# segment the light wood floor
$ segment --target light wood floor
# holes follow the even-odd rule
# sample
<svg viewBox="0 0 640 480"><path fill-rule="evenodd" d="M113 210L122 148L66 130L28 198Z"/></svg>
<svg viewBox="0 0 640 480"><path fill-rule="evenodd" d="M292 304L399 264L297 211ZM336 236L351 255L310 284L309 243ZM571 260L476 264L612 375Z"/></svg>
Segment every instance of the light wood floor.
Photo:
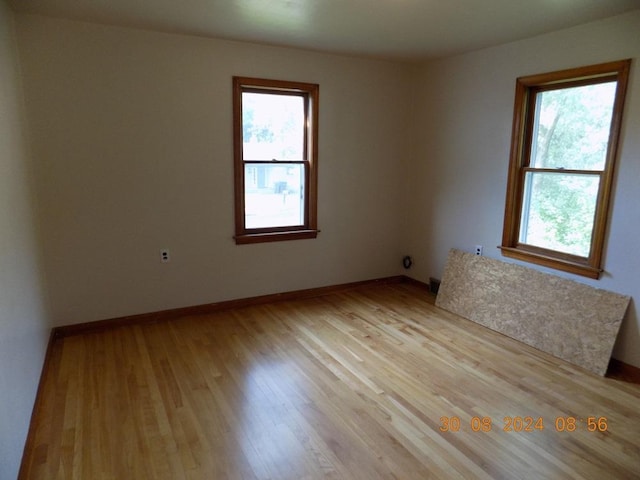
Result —
<svg viewBox="0 0 640 480"><path fill-rule="evenodd" d="M35 435L25 454L22 479L342 479L566 479L640 479L640 386L596 376L431 306L423 290L407 284L363 287L314 299L282 302L152 324L127 327L64 338L55 342L34 427ZM542 428L525 431L525 417L542 418ZM569 423L555 423L557 417L578 419L575 431L565 431ZM484 417L492 419L491 431L473 431ZM603 431L589 432L588 416L600 420ZM443 416L455 430L457 417L460 421L459 431L444 431ZM504 431L505 417L513 419L512 427L523 431Z"/></svg>

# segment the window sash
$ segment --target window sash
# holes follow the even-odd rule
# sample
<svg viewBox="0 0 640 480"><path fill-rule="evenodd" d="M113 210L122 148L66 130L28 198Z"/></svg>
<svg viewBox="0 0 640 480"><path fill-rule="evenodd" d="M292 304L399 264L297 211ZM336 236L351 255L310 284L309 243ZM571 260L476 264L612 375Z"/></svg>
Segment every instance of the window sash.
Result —
<svg viewBox="0 0 640 480"><path fill-rule="evenodd" d="M303 189L302 216L303 221L299 224L293 225L258 227L246 227L246 220L247 211L246 204L246 196L248 191L246 177L244 179L245 184L244 186L245 200L243 208L244 208L244 231L251 234L262 234L272 232L303 231L307 229L307 221L309 214L309 197L307 193L310 173L310 163L307 161L258 161L250 160L244 162L244 166L251 165L280 166L285 167L288 165L298 165L303 167L303 178L301 188Z"/></svg>
<svg viewBox="0 0 640 480"><path fill-rule="evenodd" d="M308 92L286 91L281 89L263 88L254 88L246 87L242 89L242 94L247 93L286 96L298 97L302 99L303 105L303 120L302 143L302 155L299 160L309 160L309 151L308 147L309 143L309 110L310 96ZM285 161L286 159L272 158L267 159L247 158L245 156L244 141L243 143L242 154L243 160L270 161ZM241 110L244 111L244 105L243 96L241 95L240 99L241 103ZM286 161L290 161L294 159L289 158ZM241 122L245 122L243 118Z"/></svg>
<svg viewBox="0 0 640 480"><path fill-rule="evenodd" d="M603 171L551 169L523 168L521 181L523 186L522 205L520 211L520 222L518 246L534 247L540 251L545 251L549 254L556 253L560 255L565 255L583 262L588 261L589 255L593 248L595 218L597 217L598 201L602 185ZM534 183L537 179L540 183L544 176L548 182L555 180L560 182L572 179L575 181L593 179L597 185L596 191L588 205L582 209L594 208L587 218L589 222L588 247L586 254L581 255L577 246L572 247L566 238L560 240L556 237L571 237L571 235L579 225L572 225L570 231L561 235L557 235L554 239L536 240L542 236L535 227L537 218L539 225L549 226L539 215L544 210L540 204L545 192L534 188ZM576 193L576 189L566 188L565 192L569 192L574 198L584 191ZM559 222L555 226L564 227L569 230L565 222ZM552 243L557 244L555 249L544 246ZM530 224L533 219L534 227L530 229ZM580 199L585 201L585 195ZM580 224L579 220L572 222Z"/></svg>
<svg viewBox="0 0 640 480"><path fill-rule="evenodd" d="M562 90L567 91L579 89L584 89L590 87L594 87L589 94L594 95L598 94L600 95L612 93L601 89L599 92L594 90L607 84L613 84L613 94L615 98L615 89L616 81L615 77L605 76L589 81L583 80L571 82L563 82L559 84L531 89L530 98L530 103L527 109L527 138L526 165L538 168L545 168L536 165L537 150L542 145L538 145L540 128L542 124L541 117L545 117L543 106L545 94L550 94ZM612 109L606 111L608 121L607 136L610 137L610 129L613 113ZM564 168L568 170L566 163L562 165L547 166L547 168ZM580 143L574 139L571 145L573 147L581 147ZM597 168L582 168L582 170L603 170L604 168ZM603 161L603 166L607 159L607 156L605 151ZM555 115L553 119L558 119L564 115ZM554 144L550 141L548 147ZM562 133L562 126L558 132ZM555 100L560 101L560 97ZM601 116L605 112L600 112Z"/></svg>

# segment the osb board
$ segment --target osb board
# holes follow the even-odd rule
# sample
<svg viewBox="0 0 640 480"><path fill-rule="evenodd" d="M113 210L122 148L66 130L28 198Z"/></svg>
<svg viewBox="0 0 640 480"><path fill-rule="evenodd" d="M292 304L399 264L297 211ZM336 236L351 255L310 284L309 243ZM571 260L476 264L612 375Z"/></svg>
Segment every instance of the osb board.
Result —
<svg viewBox="0 0 640 480"><path fill-rule="evenodd" d="M449 254L435 305L600 375L605 374L619 328L630 301L630 297L607 291L517 265L452 249Z"/></svg>

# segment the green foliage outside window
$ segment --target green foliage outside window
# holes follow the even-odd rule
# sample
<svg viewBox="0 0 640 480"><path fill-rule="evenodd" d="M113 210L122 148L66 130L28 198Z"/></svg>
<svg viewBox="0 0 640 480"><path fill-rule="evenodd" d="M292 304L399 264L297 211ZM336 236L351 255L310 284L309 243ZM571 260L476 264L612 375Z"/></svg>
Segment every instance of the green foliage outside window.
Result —
<svg viewBox="0 0 640 480"><path fill-rule="evenodd" d="M553 169L558 173L527 173L525 183L525 207L523 211L523 225L521 242L584 257L589 256L600 179L599 175L564 174L563 171L576 170L601 172L605 165L615 93L615 82L538 92L536 100L536 115L530 165L537 169Z"/></svg>

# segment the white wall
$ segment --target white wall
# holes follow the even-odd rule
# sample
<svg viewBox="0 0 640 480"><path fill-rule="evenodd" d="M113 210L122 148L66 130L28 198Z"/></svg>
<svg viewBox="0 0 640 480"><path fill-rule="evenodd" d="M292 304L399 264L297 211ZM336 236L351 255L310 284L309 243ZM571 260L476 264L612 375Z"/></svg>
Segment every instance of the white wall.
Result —
<svg viewBox="0 0 640 480"><path fill-rule="evenodd" d="M0 4L0 260L0 479L7 480L16 478L44 357L50 328L45 312L40 273L38 266L38 245L34 219L28 156L23 125L22 97L13 22L13 14L2 0Z"/></svg>
<svg viewBox="0 0 640 480"><path fill-rule="evenodd" d="M416 100L413 138L417 139L415 161L410 166L406 198L410 206L405 232L409 250L415 257L414 275L425 282L429 276L441 278L448 250L453 247L469 251L477 244L484 245L485 255L501 258L497 247L501 241L515 84L515 79L521 76L628 58L634 58L626 105L613 206L604 267L606 271L599 281L534 267L598 287L630 295L635 299L623 323L613 356L640 368L640 334L637 302L640 298L640 255L638 251L640 232L640 77L638 70L640 52L640 10L629 14L521 41L425 64L414 87Z"/></svg>
<svg viewBox="0 0 640 480"><path fill-rule="evenodd" d="M406 65L247 44L20 15L17 23L41 208L40 222L45 240L45 257L54 323L61 325L258 295L396 275L401 262L400 191L407 154L405 139L410 92L402 88L412 70ZM236 246L233 240L232 75L253 76L320 83L319 202L319 237L314 240ZM159 249L170 248L172 259L169 264L160 264Z"/></svg>
<svg viewBox="0 0 640 480"><path fill-rule="evenodd" d="M20 15L16 17L20 65L14 35L14 16L0 0L0 193L0 480L16 477L51 322L60 325L231 299L401 274L400 257L407 252L414 256L413 276L421 280L441 276L449 247L469 250L476 244L485 245L485 254L496 258L501 237L515 77L631 57L637 62L640 55L640 12L431 63L416 70L407 65ZM319 236L316 240L237 246L233 242L231 75L256 76L314 82L321 84L319 198ZM605 270L601 281L577 280L640 298L640 257L635 250L640 232L640 77L634 62L626 109ZM632 303L613 356L640 367L640 337L637 307ZM24 86L29 124L29 150L22 108ZM171 248L171 264L159 263L159 249ZM38 217L34 212L34 191L38 192Z"/></svg>

